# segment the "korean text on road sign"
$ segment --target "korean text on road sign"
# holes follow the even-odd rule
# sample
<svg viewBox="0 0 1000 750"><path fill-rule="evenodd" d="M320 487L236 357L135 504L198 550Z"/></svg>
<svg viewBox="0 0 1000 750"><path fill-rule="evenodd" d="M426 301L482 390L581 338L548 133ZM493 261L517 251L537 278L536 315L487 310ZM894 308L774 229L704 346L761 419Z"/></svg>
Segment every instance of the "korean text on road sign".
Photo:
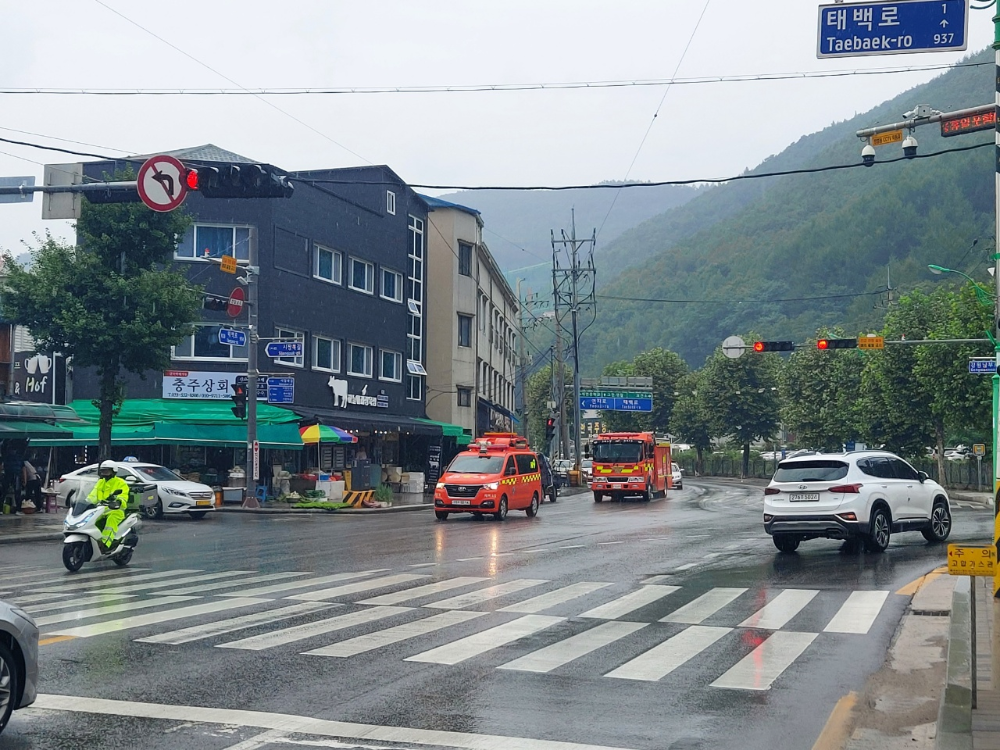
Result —
<svg viewBox="0 0 1000 750"><path fill-rule="evenodd" d="M948 571L950 575L994 576L996 571L997 549L992 545L977 546L948 544Z"/></svg>
<svg viewBox="0 0 1000 750"><path fill-rule="evenodd" d="M235 256L224 255L221 259L221 270L226 273L235 274L237 270L237 262Z"/></svg>
<svg viewBox="0 0 1000 750"><path fill-rule="evenodd" d="M884 349L884 337L880 336L859 336L857 340L857 348L865 350L877 350Z"/></svg>

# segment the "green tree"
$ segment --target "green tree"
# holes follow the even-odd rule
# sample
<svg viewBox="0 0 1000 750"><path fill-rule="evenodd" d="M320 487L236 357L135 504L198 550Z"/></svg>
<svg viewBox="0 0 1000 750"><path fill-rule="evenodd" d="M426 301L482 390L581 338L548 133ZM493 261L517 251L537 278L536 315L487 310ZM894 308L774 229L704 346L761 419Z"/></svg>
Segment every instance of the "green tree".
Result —
<svg viewBox="0 0 1000 750"><path fill-rule="evenodd" d="M742 447L742 475L746 476L749 470L750 445L754 440L770 438L778 428L780 403L778 389L782 362L779 354L748 352L736 359L728 359L719 346L704 366L704 389L706 413L716 435L735 439ZM759 338L749 333L743 340L753 341Z"/></svg>
<svg viewBox="0 0 1000 750"><path fill-rule="evenodd" d="M650 414L641 414L638 421L642 429L657 432L666 432L669 428L676 397L674 395L681 380L689 371L687 364L677 353L660 347L639 353L632 361L632 373L637 376L647 376L652 378L653 410Z"/></svg>
<svg viewBox="0 0 1000 750"><path fill-rule="evenodd" d="M552 398L552 365L546 365L527 378L526 391L526 401L529 412L529 417L527 423L529 443L545 453L549 450L549 445L545 441L545 422L550 412L548 403Z"/></svg>
<svg viewBox="0 0 1000 750"><path fill-rule="evenodd" d="M671 417L670 430L682 440L691 444L697 452L696 473L704 474L704 450L711 448L712 430L711 420L706 405L703 371L690 372L679 380L676 386L676 395Z"/></svg>
<svg viewBox="0 0 1000 750"><path fill-rule="evenodd" d="M112 419L124 398L123 371L139 374L166 368L170 362L170 349L193 331L192 323L197 319L202 289L189 282L183 274L166 268L191 218L180 212L156 213L137 203L95 205L84 200L82 214L76 226L79 246L64 244L47 235L31 252L31 267L18 267L9 254L5 256L7 275L2 303L4 317L10 322L28 327L40 351L71 356L76 367L95 367L100 380L100 396L94 403L100 409L99 458L110 456Z"/></svg>
<svg viewBox="0 0 1000 750"><path fill-rule="evenodd" d="M608 432L636 432L641 430L639 413L606 410L601 412L601 420ZM613 377L627 377L635 375L633 363L626 360L609 363L604 368L601 375Z"/></svg>

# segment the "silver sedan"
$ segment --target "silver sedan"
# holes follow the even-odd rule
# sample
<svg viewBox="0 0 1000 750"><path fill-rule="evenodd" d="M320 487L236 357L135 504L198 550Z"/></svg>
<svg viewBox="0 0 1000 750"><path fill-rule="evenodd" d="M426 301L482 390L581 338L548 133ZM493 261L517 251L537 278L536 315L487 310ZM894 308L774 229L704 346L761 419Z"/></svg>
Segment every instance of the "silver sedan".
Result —
<svg viewBox="0 0 1000 750"><path fill-rule="evenodd" d="M15 606L0 600L0 733L7 724L13 711L31 705L36 699L38 676L38 629L34 621L27 613Z"/></svg>

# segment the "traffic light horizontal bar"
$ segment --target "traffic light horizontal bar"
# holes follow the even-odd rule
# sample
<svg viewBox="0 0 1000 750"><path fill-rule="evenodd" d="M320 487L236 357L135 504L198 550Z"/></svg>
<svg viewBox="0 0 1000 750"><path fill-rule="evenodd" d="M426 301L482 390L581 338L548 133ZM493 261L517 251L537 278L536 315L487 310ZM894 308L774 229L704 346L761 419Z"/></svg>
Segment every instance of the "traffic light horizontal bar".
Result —
<svg viewBox="0 0 1000 750"><path fill-rule="evenodd" d="M89 193L93 192L137 190L137 181L127 182L104 182L86 183L75 185L45 186L6 186L0 187L0 195L15 195L38 192L47 193Z"/></svg>

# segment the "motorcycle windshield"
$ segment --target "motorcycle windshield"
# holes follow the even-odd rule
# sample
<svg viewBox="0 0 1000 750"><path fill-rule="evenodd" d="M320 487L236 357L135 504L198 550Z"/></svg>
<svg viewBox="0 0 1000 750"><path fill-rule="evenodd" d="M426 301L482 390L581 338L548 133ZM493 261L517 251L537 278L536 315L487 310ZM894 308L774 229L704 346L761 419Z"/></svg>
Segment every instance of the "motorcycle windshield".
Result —
<svg viewBox="0 0 1000 750"><path fill-rule="evenodd" d="M86 499L74 502L72 509L72 515L78 517L97 506Z"/></svg>

